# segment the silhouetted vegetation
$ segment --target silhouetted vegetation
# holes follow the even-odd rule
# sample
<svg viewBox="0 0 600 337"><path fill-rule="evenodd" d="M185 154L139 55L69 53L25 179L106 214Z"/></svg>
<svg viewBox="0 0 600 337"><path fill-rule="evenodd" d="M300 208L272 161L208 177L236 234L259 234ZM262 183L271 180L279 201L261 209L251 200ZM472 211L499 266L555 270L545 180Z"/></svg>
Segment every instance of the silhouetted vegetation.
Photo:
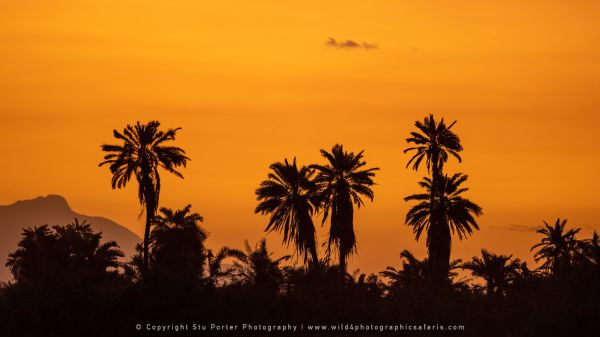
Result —
<svg viewBox="0 0 600 337"><path fill-rule="evenodd" d="M463 264L461 268L468 270L475 276L484 279L486 283L486 292L488 296L504 296L506 291L520 276L521 261L517 259L512 259L512 256L498 255L491 253L485 249L482 249L482 257L473 257L472 261Z"/></svg>
<svg viewBox="0 0 600 337"><path fill-rule="evenodd" d="M539 249L534 256L536 261L544 260L544 263L541 267L541 269L548 271L555 277L559 277L561 273L566 273L577 259L581 251L578 246L583 244L574 239L576 235L580 230L579 228L566 230L567 219L561 220L557 219L554 226L550 226L547 222L544 221L545 228L540 229L536 232L545 235L540 243L533 246L531 250Z"/></svg>
<svg viewBox="0 0 600 337"><path fill-rule="evenodd" d="M456 122L446 125L443 119L438 123L431 114L422 121L418 121L414 124L418 130L405 140L414 146L407 148L404 152L415 152L407 164L417 171L424 158L427 169L431 176L424 178L420 185L426 189L426 193L409 196L406 201L415 200L420 202L409 211L406 217L406 224L413 226L417 240L424 229L427 234L427 245L432 274L432 281L438 289L444 286L447 282L451 248L451 230L458 233L460 239L479 227L472 215L479 216L482 211L479 206L461 197L462 193L469 189L459 187L468 177L458 174L449 177L443 173L444 166L450 156L455 157L460 163L461 159L459 152L463 150L459 137L451 130Z"/></svg>
<svg viewBox="0 0 600 337"><path fill-rule="evenodd" d="M112 174L111 184L113 189L119 189L125 187L133 174L138 182L138 196L141 207L145 207L146 219L143 246L143 274L148 270L149 248L149 239L152 220L158 209L161 185L159 170L161 168L181 178L184 176L176 170L179 166L185 166L189 158L185 156L185 151L177 147L164 144L170 141L173 141L179 128L163 131L159 129L160 125L159 121L152 121L146 124L142 124L138 121L136 125L127 125L122 132L113 129L113 136L123 143L118 145L104 144L100 148L107 153L99 166L108 165Z"/></svg>
<svg viewBox="0 0 600 337"><path fill-rule="evenodd" d="M283 163L279 162L272 164L270 168L272 172L268 174L268 179L262 182L256 192L257 198L260 202L255 211L257 213L270 214L270 219L265 231L278 231L283 233L283 242L287 244L293 242L296 251L306 262L310 254L313 264L319 261L317 252L316 233L312 217L319 205L317 197L317 186L312 177L314 173L305 166L298 168L295 157L291 164L286 158Z"/></svg>
<svg viewBox="0 0 600 337"><path fill-rule="evenodd" d="M162 145L164 141L173 140L177 129L158 132L159 123L139 124L114 134L124 145L103 145L113 175L113 188L123 188L133 173L140 184L140 203L146 207L147 233L135 256L125 260L116 242L102 242L102 234L94 231L91 224L76 222L64 226L25 228L16 251L9 256L6 264L14 275L14 281L0 286L0 336L129 336L162 335L274 335L268 332L192 331L195 324L246 324L303 324L305 329L291 334L300 336L335 335L379 336L379 331L349 331L318 333L307 330L309 324L420 325L464 326L464 331L407 331L382 333L413 336L600 336L600 250L598 233L587 239L579 239L580 230L559 219L539 230L540 242L531 248L540 268L530 269L526 263L510 255L495 254L484 249L469 261L450 260L452 233L463 239L479 228L476 219L482 212L481 207L464 197L467 176L461 173L447 174L442 171L450 154L460 160L461 143L449 126L429 115L407 141L416 145L406 151L417 151L408 163L415 169L424 161L430 175L419 183L423 191L405 198L413 204L404 222L413 228L417 240L425 232L428 257L421 260L407 250L401 251L399 264L374 275L347 271L347 258L356 251L353 211L363 205L363 197L373 201L375 168L368 168L362 151L355 154L336 144L330 152L320 150L327 163L301 166L287 160L272 164L266 180L256 190L258 205L254 212L269 216L265 231L281 233L284 245L291 245L301 264L290 255L278 256L269 251L266 238L252 245L246 241L243 250L230 247L211 249L205 244L209 233L202 227L204 219L188 205L179 210L161 207L157 215L159 183L158 166L179 175L175 168L189 161L181 149ZM147 331L147 325L188 324L188 333ZM319 217L324 225L329 219L328 240L319 246L313 221ZM320 246L325 252L324 258L319 259ZM337 252L336 262L330 255Z"/></svg>
<svg viewBox="0 0 600 337"><path fill-rule="evenodd" d="M198 213L191 213L191 204L182 209L174 211L167 208L161 208L159 213L154 220L150 237L150 257L149 276L155 282L164 283L176 286L187 286L201 280L206 262L207 256L204 244L208 234L199 226L203 219Z"/></svg>
<svg viewBox="0 0 600 337"><path fill-rule="evenodd" d="M10 254L6 263L10 269L17 283L26 286L42 286L46 285L76 287L105 282L114 276L119 265L118 258L124 256L115 242L100 243L101 235L92 231L90 224L81 223L76 218L73 223L63 226L55 226L51 229L46 225L39 227L24 229L22 238L16 251Z"/></svg>
<svg viewBox="0 0 600 337"><path fill-rule="evenodd" d="M340 272L345 272L347 267L347 259L351 254L356 252L356 238L354 228L354 204L359 208L364 204L362 197L366 197L373 201L375 193L370 189L375 183L372 179L379 168L365 169L366 163L363 159L364 150L356 154L344 150L343 145L335 144L330 152L321 149L321 154L327 161L326 165L314 164L310 166L318 172L315 182L318 186L318 192L321 202L320 206L323 210L323 224L329 217L330 223L328 241L326 246L327 257L329 257L332 251L337 251Z"/></svg>

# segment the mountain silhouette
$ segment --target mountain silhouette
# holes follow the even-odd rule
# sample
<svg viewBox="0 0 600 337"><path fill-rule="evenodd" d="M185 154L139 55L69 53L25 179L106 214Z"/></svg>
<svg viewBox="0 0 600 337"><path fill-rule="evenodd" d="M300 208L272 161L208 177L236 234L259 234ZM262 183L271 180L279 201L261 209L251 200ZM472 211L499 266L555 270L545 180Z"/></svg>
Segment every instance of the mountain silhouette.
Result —
<svg viewBox="0 0 600 337"><path fill-rule="evenodd" d="M80 221L85 220L92 225L93 230L102 232L103 241L113 240L117 242L125 254L127 258L133 255L135 251L135 245L142 240L127 228L103 217L83 215L72 210L64 197L57 195L48 195L44 197L38 197L34 199L18 201L10 205L0 205L0 281L7 281L13 278L5 264L8 254L15 250L20 239L23 228L39 226L46 224L51 226L56 225L63 225L73 222L76 217Z"/></svg>

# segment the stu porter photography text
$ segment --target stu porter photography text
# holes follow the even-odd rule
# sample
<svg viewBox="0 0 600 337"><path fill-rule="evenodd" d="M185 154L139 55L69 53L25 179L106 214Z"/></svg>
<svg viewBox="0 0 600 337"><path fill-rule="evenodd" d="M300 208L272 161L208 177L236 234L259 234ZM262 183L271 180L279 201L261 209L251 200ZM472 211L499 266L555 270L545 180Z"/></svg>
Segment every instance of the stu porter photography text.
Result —
<svg viewBox="0 0 600 337"><path fill-rule="evenodd" d="M144 324L136 324L136 330L140 331L163 332L175 332L194 331L203 332L207 331L216 332L274 332L323 331L358 332L364 331L379 332L424 331L464 331L465 327L461 325L418 324L352 324L348 323L330 324L257 324L253 323L243 324L210 324L202 323L158 324L146 323Z"/></svg>

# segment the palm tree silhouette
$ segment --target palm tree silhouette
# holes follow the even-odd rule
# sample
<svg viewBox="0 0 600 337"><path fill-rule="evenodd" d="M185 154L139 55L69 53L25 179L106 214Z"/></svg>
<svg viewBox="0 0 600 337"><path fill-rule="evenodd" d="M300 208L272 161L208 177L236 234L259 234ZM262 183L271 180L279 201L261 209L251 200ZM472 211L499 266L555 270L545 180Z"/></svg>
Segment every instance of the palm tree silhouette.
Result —
<svg viewBox="0 0 600 337"><path fill-rule="evenodd" d="M472 261L467 262L462 265L461 268L472 271L471 272L474 276L483 278L486 282L487 293L490 297L496 295L502 296L504 292L518 276L521 268L521 263L519 259L512 259L512 255L499 255L491 253L485 249L481 249L481 257L473 257Z"/></svg>
<svg viewBox="0 0 600 337"><path fill-rule="evenodd" d="M389 283L387 286L387 290L390 295L398 295L400 291L426 285L431 281L431 265L428 259L418 260L409 250L404 250L399 254L402 261L402 269L398 269L392 266L387 266L385 270L379 273L383 277L389 279ZM452 279L459 275L455 270L461 267L462 261L463 260L458 259L450 261L449 265L449 270L448 277Z"/></svg>
<svg viewBox="0 0 600 337"><path fill-rule="evenodd" d="M53 266L48 263L44 263L41 257L48 256L48 252L52 250L55 243L55 238L50 229L46 224L39 227L29 228L23 228L22 238L18 244L18 249L9 255L6 265L9 269L18 283L26 283L43 277L47 274L51 274L54 270Z"/></svg>
<svg viewBox="0 0 600 337"><path fill-rule="evenodd" d="M63 249L71 250L70 257L78 259L79 263L86 265L94 269L95 274L100 274L109 269L117 269L120 265L117 258L124 257L124 253L119 248L117 242L112 240L101 243L102 233L93 231L91 225L85 219L81 223L75 218L73 222L64 226L53 226L57 240L57 244Z"/></svg>
<svg viewBox="0 0 600 337"><path fill-rule="evenodd" d="M191 205L189 204L182 209L173 211L171 208L161 207L160 212L153 220L153 226L151 239L155 239L159 236L174 229L188 230L199 234L206 237L206 232L199 226L204 220L200 214L191 212Z"/></svg>
<svg viewBox="0 0 600 337"><path fill-rule="evenodd" d="M472 233L474 229L479 229L475 216L482 215L482 208L461 195L469 189L461 186L469 177L460 173L457 173L450 177L446 175L439 177L437 185L433 184L432 179L426 177L418 184L427 191L420 194L416 194L406 197L404 201L418 201L416 205L412 206L406 216L405 223L412 227L418 241L424 230L427 234L427 244L429 258L432 266L432 280L436 286L440 286L448 280L451 245L451 232L456 233L461 240Z"/></svg>
<svg viewBox="0 0 600 337"><path fill-rule="evenodd" d="M328 258L334 248L339 254L339 266L340 272L345 273L347 268L347 258L356 251L356 239L354 229L354 211L353 207L355 203L359 209L364 203L361 197L366 197L373 201L374 193L371 188L374 184L373 178L378 168L363 169L367 165L363 158L364 150L356 154L344 150L342 145L336 143L330 152L320 149L321 155L328 161L328 165L310 165L310 168L316 169L318 173L315 179L319 189L319 196L323 213L323 225L330 214L330 226L327 247Z"/></svg>
<svg viewBox="0 0 600 337"><path fill-rule="evenodd" d="M251 286L262 292L269 294L275 294L278 290L280 285L283 281L283 273L280 267L281 263L292 257L288 255L275 259L271 256L274 254L268 251L267 246L266 239L262 238L255 246L253 250L247 240L245 240L245 252L237 250L232 250L228 253L234 258L234 267L233 277L240 283Z"/></svg>
<svg viewBox="0 0 600 337"><path fill-rule="evenodd" d="M303 257L306 263L309 255L313 263L318 262L315 234L316 233L312 218L313 213L318 205L316 193L316 184L312 181L313 171L305 166L298 168L295 157L291 164L286 158L283 162L277 162L269 166L271 171L268 175L268 179L262 182L256 192L259 203L254 213L270 214L270 219L265 231L274 231L283 232L283 242L288 245L293 242L296 252Z"/></svg>
<svg viewBox="0 0 600 337"><path fill-rule="evenodd" d="M426 259L422 261L417 259L409 250L403 250L400 255L403 265L401 271L392 266L387 266L385 270L379 273L381 276L390 280L388 290L392 292L397 289L409 288L419 284L423 284L427 282L430 272L430 268L428 260Z"/></svg>
<svg viewBox="0 0 600 337"><path fill-rule="evenodd" d="M596 267L600 266L600 239L598 234L595 230L591 239L585 241L583 247L583 253L584 257L588 263Z"/></svg>
<svg viewBox="0 0 600 337"><path fill-rule="evenodd" d="M213 288L215 288L218 286L221 279L232 275L233 270L230 268L224 270L222 265L224 260L231 257L240 257L244 255L244 253L238 250L230 248L226 246L219 249L216 256L211 249L207 250L207 257L208 285Z"/></svg>
<svg viewBox="0 0 600 337"><path fill-rule="evenodd" d="M456 120L447 127L443 118L437 123L433 115L428 115L423 122L417 121L414 123L420 132L411 132L411 137L406 139L407 143L413 143L415 146L404 149L404 153L412 152L416 152L406 165L407 169L412 163L412 167L416 172L424 158L428 170L432 175L432 180L435 180L442 175L443 168L450 155L454 156L460 163L462 159L458 153L463 150L459 137L450 129L455 125Z"/></svg>
<svg viewBox="0 0 600 337"><path fill-rule="evenodd" d="M204 245L207 235L206 231L199 226L204 218L197 213L191 213L191 204L182 209L174 211L164 207L160 209L160 213L154 218L150 239L152 262L152 269L162 277L181 283L185 281L189 283L200 279L203 275L203 269L207 255Z"/></svg>
<svg viewBox="0 0 600 337"><path fill-rule="evenodd" d="M412 163L412 167L416 172L424 158L427 169L431 174L430 184L437 187L438 181L442 177L444 164L448 161L449 155L453 156L461 163L461 159L459 152L463 149L459 138L451 129L455 125L456 121L447 126L442 118L438 124L432 114L431 114L422 121L416 121L415 125L418 130L417 132L411 132L411 137L406 139L407 143L411 143L415 145L405 149L404 153L411 152L415 152L407 164L407 169ZM438 219L436 215L438 212L432 207L436 207L435 196L435 187L429 197L430 199L429 219L432 237L428 239L429 259L432 265L433 275L438 285L444 282L448 270L449 252L446 254L446 235L445 235L447 224L443 224L443 219Z"/></svg>
<svg viewBox="0 0 600 337"><path fill-rule="evenodd" d="M380 298L383 296L385 288L385 284L377 275L372 273L368 275L362 272L353 282L353 286L355 291L358 295L363 297L367 299L372 298Z"/></svg>
<svg viewBox="0 0 600 337"><path fill-rule="evenodd" d="M330 266L326 260L322 259L316 264L313 263L306 266L287 266L284 268L285 282L285 291L287 295L292 294L300 298L317 298L321 301L331 300L333 298L340 298L348 295L346 291L353 281L352 276L346 273L342 274L337 266Z"/></svg>
<svg viewBox="0 0 600 337"><path fill-rule="evenodd" d="M122 132L113 129L113 136L122 143L117 145L103 144L100 148L107 153L99 166L108 165L112 174L111 184L113 189L124 188L134 174L138 184L138 196L143 212L145 206L146 218L143 247L143 275L147 271L150 229L152 220L158 208L161 184L159 170L161 168L181 178L184 176L175 169L181 166L185 167L189 158L185 155L185 151L178 147L167 145L166 143L175 140L176 132L182 128L170 129L164 131L159 129L160 125L159 121L152 121L146 124L142 124L138 121L135 125L127 125Z"/></svg>
<svg viewBox="0 0 600 337"><path fill-rule="evenodd" d="M534 255L535 261L546 260L541 267L542 270L551 271L554 276L558 276L561 270L569 266L577 251L578 242L574 236L580 231L580 228L571 229L567 231L566 228L567 219L562 220L558 218L553 227L544 221L545 227L537 230L536 232L544 236L540 242L532 247L531 251L540 248Z"/></svg>

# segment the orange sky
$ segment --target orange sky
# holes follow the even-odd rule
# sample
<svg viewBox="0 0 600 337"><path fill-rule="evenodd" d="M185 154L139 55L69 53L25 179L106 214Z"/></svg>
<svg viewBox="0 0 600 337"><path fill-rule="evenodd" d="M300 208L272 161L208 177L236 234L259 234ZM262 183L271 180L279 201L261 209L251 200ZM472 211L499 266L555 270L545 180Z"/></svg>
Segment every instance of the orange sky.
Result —
<svg viewBox="0 0 600 337"><path fill-rule="evenodd" d="M453 257L472 257L482 248L529 258L529 248L539 238L528 229L560 216L590 235L600 219L599 181L593 176L600 161L600 45L600 5L590 1L505 1L494 4L475 1L431 2L371 1L214 1L37 1L0 1L0 177L0 205L51 193L64 195L77 212L108 217L142 234L135 184L125 191L111 191L108 169L96 167L102 157L99 144L111 141L111 130L139 120L159 119L167 127L184 127L176 143L187 150L193 162L184 172L186 180L164 177L161 204L177 208L189 203L206 218L205 227L211 232L210 247L225 245L241 247L244 237L254 241L261 237L266 218L254 214L254 189L266 175L269 163L296 155L302 164L320 160L318 150L340 142L352 150L366 149L366 158L371 166L379 166L375 202L358 212L355 225L359 242L359 256L353 259L350 267L375 272L398 262L401 249L410 249L420 257L425 255L424 242L416 243L410 229L402 224L408 207L401 198L418 190L416 182L421 175L403 169L408 157L401 152L414 120L431 113L459 120L456 128L465 146L463 165L447 167L470 174L470 198L484 207L485 215L479 220L482 230L467 241L454 243ZM328 37L377 44L376 50L325 47ZM269 235L271 247L282 253L279 235Z"/></svg>

